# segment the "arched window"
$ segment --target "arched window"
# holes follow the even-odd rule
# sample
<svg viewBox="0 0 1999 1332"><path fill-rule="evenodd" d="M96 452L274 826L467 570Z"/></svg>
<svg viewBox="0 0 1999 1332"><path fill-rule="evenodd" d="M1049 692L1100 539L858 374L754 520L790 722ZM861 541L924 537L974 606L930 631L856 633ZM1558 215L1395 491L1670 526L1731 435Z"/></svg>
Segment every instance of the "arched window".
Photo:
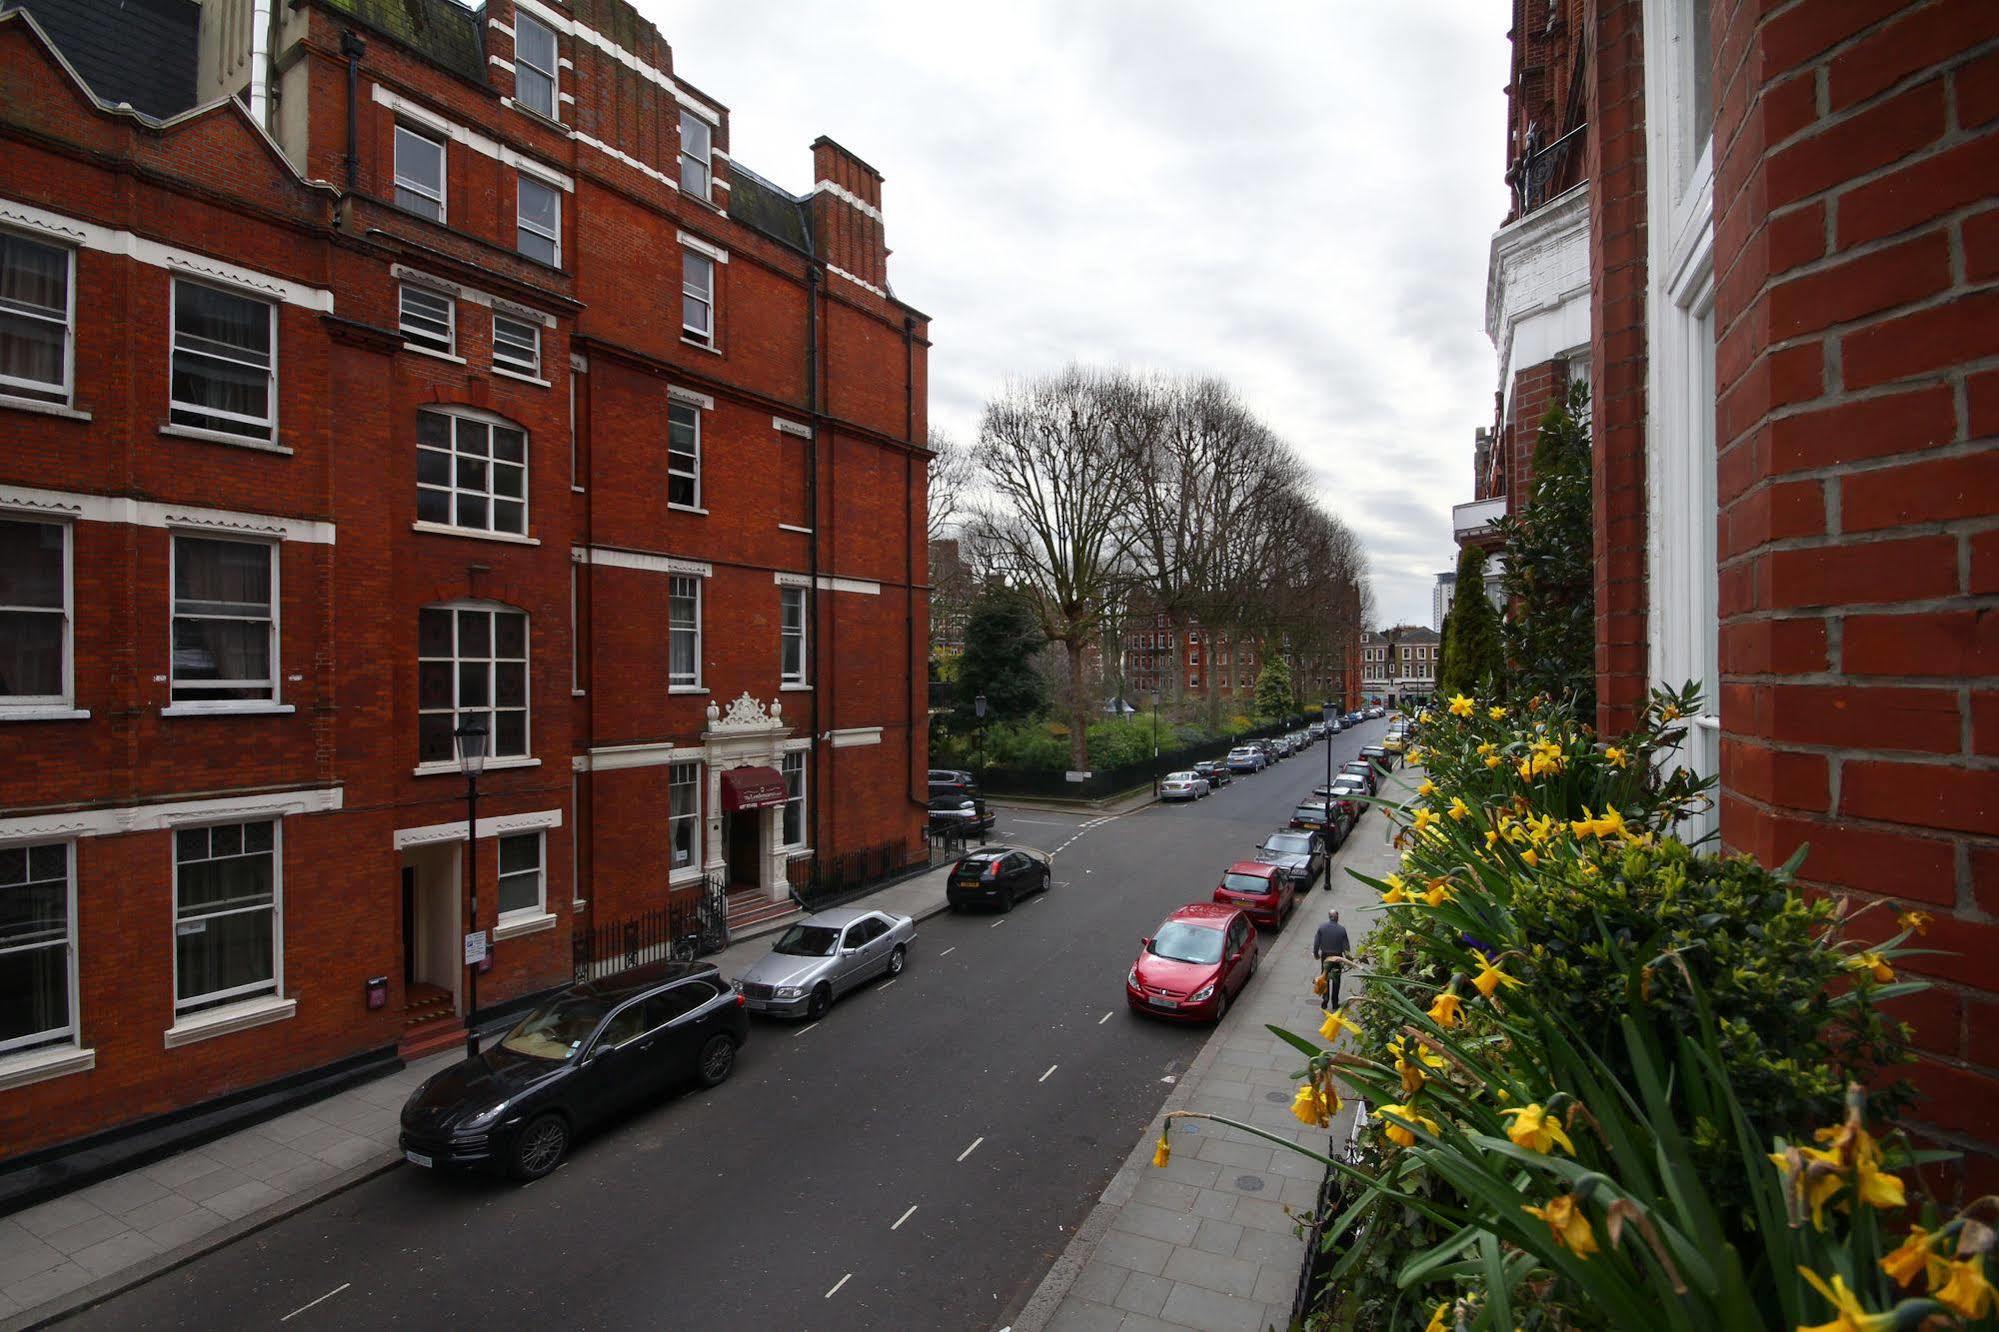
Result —
<svg viewBox="0 0 1999 1332"><path fill-rule="evenodd" d="M419 522L461 530L523 537L527 536L527 432L504 418L468 407L420 409L417 419L417 515Z"/></svg>
<svg viewBox="0 0 1999 1332"><path fill-rule="evenodd" d="M526 612L494 602L466 601L422 608L419 619L418 669L419 765L456 766L453 732L464 723L478 722L488 733L488 754L496 761L529 756L529 626Z"/></svg>

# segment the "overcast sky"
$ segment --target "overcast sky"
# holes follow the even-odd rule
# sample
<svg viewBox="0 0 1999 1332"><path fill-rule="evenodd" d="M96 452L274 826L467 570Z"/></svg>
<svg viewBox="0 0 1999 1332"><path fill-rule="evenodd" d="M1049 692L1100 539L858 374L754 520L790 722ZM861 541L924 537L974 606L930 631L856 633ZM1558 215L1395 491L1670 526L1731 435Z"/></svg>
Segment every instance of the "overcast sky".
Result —
<svg viewBox="0 0 1999 1332"><path fill-rule="evenodd" d="M733 156L797 193L813 185L808 144L826 133L881 170L895 294L932 316L931 423L969 440L984 401L1007 376L1055 371L1071 359L1228 378L1312 466L1322 502L1356 528L1368 547L1382 621L1429 623L1434 573L1455 566L1449 506L1470 498L1472 430L1490 423L1497 369L1482 323L1487 241L1502 217L1506 12L1480 0L1297 0L1048 0L969 4L882 0L637 0L673 46L677 73L730 107Z"/></svg>

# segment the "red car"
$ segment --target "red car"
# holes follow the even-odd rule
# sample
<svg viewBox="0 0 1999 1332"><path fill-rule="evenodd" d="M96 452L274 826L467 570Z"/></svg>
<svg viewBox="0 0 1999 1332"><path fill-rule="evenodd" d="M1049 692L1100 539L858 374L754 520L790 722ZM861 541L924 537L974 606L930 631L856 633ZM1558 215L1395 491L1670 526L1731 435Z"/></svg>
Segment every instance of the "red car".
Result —
<svg viewBox="0 0 1999 1332"><path fill-rule="evenodd" d="M1275 929L1281 927L1295 903L1295 888L1290 877L1282 873L1277 865L1255 861L1240 861L1229 867L1212 896L1216 904L1243 910L1257 924Z"/></svg>
<svg viewBox="0 0 1999 1332"><path fill-rule="evenodd" d="M1260 953L1259 939L1249 918L1240 910L1208 903L1184 905L1163 922L1155 936L1143 939L1141 951L1127 978L1127 1001L1131 1010L1186 1021L1219 1021L1256 969Z"/></svg>

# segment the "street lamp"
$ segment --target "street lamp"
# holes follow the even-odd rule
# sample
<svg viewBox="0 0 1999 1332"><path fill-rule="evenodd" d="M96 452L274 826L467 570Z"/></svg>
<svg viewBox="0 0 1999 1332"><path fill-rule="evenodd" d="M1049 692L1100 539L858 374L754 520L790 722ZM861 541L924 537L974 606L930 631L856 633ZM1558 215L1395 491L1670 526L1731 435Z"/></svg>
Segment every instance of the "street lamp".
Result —
<svg viewBox="0 0 1999 1332"><path fill-rule="evenodd" d="M978 764L980 771L980 782L982 789L985 780L984 763L984 747L985 719L988 713L988 699L981 693L973 700L973 708L978 724Z"/></svg>
<svg viewBox="0 0 1999 1332"><path fill-rule="evenodd" d="M457 746L460 767L467 780L468 812L466 866L467 896L467 939L477 932L477 783L486 759L488 734L485 725L475 720L460 725L453 733ZM478 962L467 958L467 995L466 1014L467 1038L467 1058L476 1058L480 1052L475 1022Z"/></svg>

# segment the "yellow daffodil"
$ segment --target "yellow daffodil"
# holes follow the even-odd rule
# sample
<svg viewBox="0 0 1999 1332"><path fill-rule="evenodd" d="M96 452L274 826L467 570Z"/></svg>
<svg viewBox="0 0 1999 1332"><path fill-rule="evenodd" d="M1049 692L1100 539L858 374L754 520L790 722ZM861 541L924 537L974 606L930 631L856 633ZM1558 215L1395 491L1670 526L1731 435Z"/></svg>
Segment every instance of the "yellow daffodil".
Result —
<svg viewBox="0 0 1999 1332"><path fill-rule="evenodd" d="M1921 910L1912 910L1898 914L1897 923L1900 928L1911 931L1918 935L1925 934L1934 918L1929 912Z"/></svg>
<svg viewBox="0 0 1999 1332"><path fill-rule="evenodd" d="M1417 789L1417 795L1424 797L1428 797L1434 795L1437 789L1433 781L1426 778Z"/></svg>
<svg viewBox="0 0 1999 1332"><path fill-rule="evenodd" d="M1899 1208L1906 1205L1905 1183L1899 1176L1878 1169L1878 1154L1875 1159L1859 1158L1855 1164L1855 1189L1861 1200L1877 1208Z"/></svg>
<svg viewBox="0 0 1999 1332"><path fill-rule="evenodd" d="M1501 765L1504 760L1496 754L1488 756L1484 759L1484 766L1488 769L1494 769Z"/></svg>
<svg viewBox="0 0 1999 1332"><path fill-rule="evenodd" d="M1941 1286L1949 1278L1949 1264L1935 1249L1936 1236L1918 1226L1912 1225L1907 1239L1896 1249L1878 1261L1881 1270L1904 1289L1910 1287L1918 1276L1926 1276L1929 1287L1933 1290Z"/></svg>
<svg viewBox="0 0 1999 1332"><path fill-rule="evenodd" d="M1490 756L1496 754L1497 746L1490 742L1483 742L1477 748L1476 752L1481 756Z"/></svg>
<svg viewBox="0 0 1999 1332"><path fill-rule="evenodd" d="M1544 1221L1549 1227L1556 1241L1582 1259L1599 1251L1590 1223L1571 1194L1562 1194L1551 1200L1545 1207L1523 1206L1524 1211Z"/></svg>
<svg viewBox="0 0 1999 1332"><path fill-rule="evenodd" d="M1495 963L1479 956L1480 971L1472 979L1472 983L1483 997L1490 1000L1501 984L1517 987L1521 986L1522 982L1501 970Z"/></svg>
<svg viewBox="0 0 1999 1332"><path fill-rule="evenodd" d="M1552 1145L1558 1144L1572 1156L1575 1152L1574 1146L1558 1118L1545 1112L1541 1104L1533 1103L1525 1106L1503 1109L1499 1113L1510 1118L1507 1135L1515 1145L1546 1155Z"/></svg>
<svg viewBox="0 0 1999 1332"><path fill-rule="evenodd" d="M1662 710L1661 719L1666 722L1671 722L1678 719L1681 714L1677 705L1669 704Z"/></svg>
<svg viewBox="0 0 1999 1332"><path fill-rule="evenodd" d="M1452 715L1461 718L1471 716L1476 706L1474 700L1462 694L1458 694L1449 701L1448 708Z"/></svg>
<svg viewBox="0 0 1999 1332"><path fill-rule="evenodd" d="M1427 1011L1427 1015L1441 1027L1448 1030L1458 1027L1462 1022L1461 1006L1462 1002L1459 996L1448 992L1439 994Z"/></svg>
<svg viewBox="0 0 1999 1332"><path fill-rule="evenodd" d="M1546 843L1553 835L1556 825L1552 816L1544 813L1532 816L1525 821L1529 838L1537 846Z"/></svg>
<svg viewBox="0 0 1999 1332"><path fill-rule="evenodd" d="M1447 879L1438 878L1432 879L1422 898L1433 909L1455 898Z"/></svg>
<svg viewBox="0 0 1999 1332"><path fill-rule="evenodd" d="M1602 816L1595 816L1586 805L1584 820L1570 822L1570 830L1577 838L1593 836L1600 840L1615 838L1626 840L1635 840L1635 836L1630 832L1622 814L1613 806L1607 806Z"/></svg>
<svg viewBox="0 0 1999 1332"><path fill-rule="evenodd" d="M1531 848L1521 851L1521 860L1531 867L1538 866L1539 857L1538 853Z"/></svg>
<svg viewBox="0 0 1999 1332"><path fill-rule="evenodd" d="M1158 1139L1152 1159L1152 1163L1155 1167L1164 1168L1170 1163L1171 1149L1167 1136L1162 1132L1162 1136Z"/></svg>
<svg viewBox="0 0 1999 1332"><path fill-rule="evenodd" d="M1434 1135L1439 1131L1435 1121L1419 1114L1411 1106L1404 1104L1383 1104L1378 1109L1378 1114L1383 1123L1385 1134L1390 1141L1405 1147L1414 1146L1417 1140L1412 1128L1417 1126Z"/></svg>
<svg viewBox="0 0 1999 1332"><path fill-rule="evenodd" d="M1454 821L1460 821L1469 816L1471 812L1469 807L1461 797L1453 796L1447 812Z"/></svg>
<svg viewBox="0 0 1999 1332"><path fill-rule="evenodd" d="M1431 810L1420 808L1415 811L1413 819L1413 828L1416 833L1421 834L1440 823L1438 815Z"/></svg>
<svg viewBox="0 0 1999 1332"><path fill-rule="evenodd" d="M1361 1039L1362 1032L1338 1010L1329 1011L1319 1030L1321 1038L1330 1042L1336 1040L1340 1032L1344 1031L1356 1040Z"/></svg>
<svg viewBox="0 0 1999 1332"><path fill-rule="evenodd" d="M1832 1322L1809 1326L1800 1325L1797 1332L1885 1332L1896 1325L1896 1317L1892 1312L1875 1314L1867 1312L1839 1274L1833 1275L1829 1284L1808 1268L1800 1267L1799 1271L1818 1293L1834 1306L1838 1316Z"/></svg>
<svg viewBox="0 0 1999 1332"><path fill-rule="evenodd" d="M1434 1309L1424 1332L1451 1332L1451 1324L1446 1321L1446 1317L1451 1308L1451 1303L1447 1301L1437 1305Z"/></svg>
<svg viewBox="0 0 1999 1332"><path fill-rule="evenodd" d="M1945 1283L1932 1292L1937 1299L1967 1319L1981 1319L1991 1313L1995 1305L1995 1290L1983 1274L1980 1258L1975 1255L1969 1258L1951 1261L1947 1266L1948 1277Z"/></svg>
<svg viewBox="0 0 1999 1332"><path fill-rule="evenodd" d="M1878 952L1866 951L1846 959L1846 964L1849 969L1871 975L1872 979L1878 983L1887 983L1893 981L1895 974L1893 969Z"/></svg>
<svg viewBox="0 0 1999 1332"><path fill-rule="evenodd" d="M1533 763L1527 759L1522 759L1517 764L1517 772L1522 781L1531 781L1534 775Z"/></svg>
<svg viewBox="0 0 1999 1332"><path fill-rule="evenodd" d="M1408 765L1421 765L1424 760L1424 751L1419 747L1413 747L1408 750L1406 757Z"/></svg>
<svg viewBox="0 0 1999 1332"><path fill-rule="evenodd" d="M1383 881L1388 886L1382 901L1389 904L1396 904L1409 901L1410 895L1403 880L1399 874L1390 873Z"/></svg>
<svg viewBox="0 0 1999 1332"><path fill-rule="evenodd" d="M1490 720L1495 721L1503 720L1508 713L1508 709L1502 706L1494 705L1488 708L1487 713Z"/></svg>
<svg viewBox="0 0 1999 1332"><path fill-rule="evenodd" d="M1420 1046L1414 1059L1410 1059L1403 1039L1399 1037L1387 1043L1386 1049L1394 1056L1396 1070L1401 1081L1403 1095L1413 1098L1427 1082L1426 1066L1433 1069L1443 1069L1447 1062L1426 1048Z"/></svg>
<svg viewBox="0 0 1999 1332"><path fill-rule="evenodd" d="M1484 835L1486 846L1489 848L1496 846L1500 836L1498 832L1494 830L1487 830Z"/></svg>
<svg viewBox="0 0 1999 1332"><path fill-rule="evenodd" d="M1330 1126L1331 1117L1340 1109L1337 1096L1329 1096L1326 1088L1315 1082L1305 1082L1298 1087L1291 1108L1292 1114L1304 1124L1323 1128Z"/></svg>
<svg viewBox="0 0 1999 1332"><path fill-rule="evenodd" d="M1604 758L1611 765L1619 769L1624 769L1628 763L1628 753L1619 746L1607 746L1604 752Z"/></svg>
<svg viewBox="0 0 1999 1332"><path fill-rule="evenodd" d="M1808 1148L1793 1148L1788 1152L1770 1153L1769 1157L1784 1177L1787 1193L1796 1194L1810 1211L1814 1228L1822 1231L1824 1227L1823 1210L1832 1198L1845 1186L1837 1170L1836 1161L1831 1153Z"/></svg>

